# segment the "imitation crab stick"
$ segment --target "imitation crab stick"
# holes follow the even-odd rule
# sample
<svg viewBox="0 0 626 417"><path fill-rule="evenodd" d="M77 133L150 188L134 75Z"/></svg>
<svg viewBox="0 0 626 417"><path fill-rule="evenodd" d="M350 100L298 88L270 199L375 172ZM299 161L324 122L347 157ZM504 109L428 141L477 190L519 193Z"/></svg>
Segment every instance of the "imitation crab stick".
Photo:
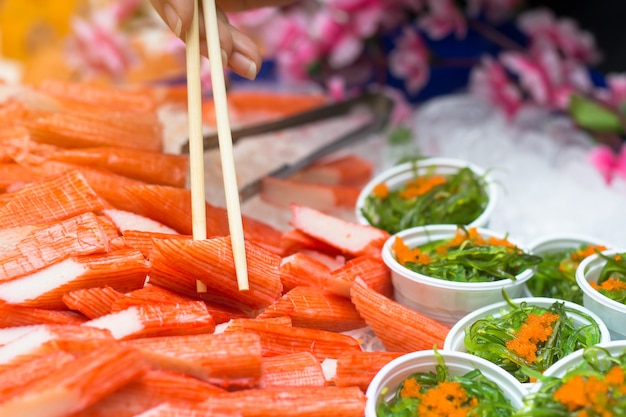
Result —
<svg viewBox="0 0 626 417"><path fill-rule="evenodd" d="M66 307L62 297L67 293L77 289L98 286L104 282L119 291L128 291L140 288L145 281L149 268L149 264L140 252L133 250L122 250L103 254L72 257L25 276L0 284L0 300L10 303L31 307L55 309L62 309Z"/></svg>
<svg viewBox="0 0 626 417"><path fill-rule="evenodd" d="M329 212L343 208L354 208L360 192L360 188L349 186L306 183L288 179L283 179L267 176L262 178L262 187L260 196L263 201L278 207L288 207L292 204L297 204L305 206L325 212Z"/></svg>
<svg viewBox="0 0 626 417"><path fill-rule="evenodd" d="M351 299L358 311L381 341L386 350L394 352L407 352L432 349L436 346L441 349L445 339L450 329L449 327L431 318L398 303L371 289L361 280L357 279L351 289Z"/></svg>
<svg viewBox="0 0 626 417"><path fill-rule="evenodd" d="M93 319L111 313L111 307L116 300L124 296L124 293L120 292L109 286L105 285L104 287L93 287L74 290L66 292L62 297L62 301L69 309L77 311L83 314L86 318Z"/></svg>
<svg viewBox="0 0 626 417"><path fill-rule="evenodd" d="M151 336L183 335L188 334L211 333L215 330L215 324L204 303L199 300L178 304L145 304L134 306L93 319L84 323L82 326L86 326L109 330L113 337L120 340Z"/></svg>
<svg viewBox="0 0 626 417"><path fill-rule="evenodd" d="M184 373L224 388L247 388L255 386L259 383L262 371L262 353L260 339L258 335L248 332L209 334L164 337L152 337L131 340L125 343L139 350L147 361L151 363L153 368Z"/></svg>
<svg viewBox="0 0 626 417"><path fill-rule="evenodd" d="M82 356L69 363L56 372L51 373L27 385L17 393L0 398L0 415L10 416L49 417L62 417L81 410L89 406L123 386L147 371L148 367L139 353L134 349L111 343Z"/></svg>
<svg viewBox="0 0 626 417"><path fill-rule="evenodd" d="M370 180L373 173L373 165L370 161L352 154L326 160L317 161L305 168L290 177L293 181L318 184L352 186L361 187Z"/></svg>
<svg viewBox="0 0 626 417"><path fill-rule="evenodd" d="M86 108L99 109L107 109L111 111L120 112L143 113L156 111L157 100L154 93L147 89L139 88L114 88L109 86L84 83L61 80L47 79L38 84L34 89L53 98L66 106L75 109Z"/></svg>
<svg viewBox="0 0 626 417"><path fill-rule="evenodd" d="M113 342L114 340L110 332L105 330L74 325L38 325L34 326L26 326L23 333L0 347L0 370L23 363L36 357L43 356L55 351L62 350L72 353L82 353L87 349L92 349L96 346L108 342Z"/></svg>
<svg viewBox="0 0 626 417"><path fill-rule="evenodd" d="M0 372L0 398L5 397L17 392L29 383L45 377L50 373L57 372L65 365L76 359L74 355L61 350L59 350L23 363Z"/></svg>
<svg viewBox="0 0 626 417"><path fill-rule="evenodd" d="M172 228L185 235L192 235L191 196L190 190L181 188L155 185L139 185L137 186L129 186L126 190L131 197L134 204L133 208L128 210L157 221ZM271 251L278 254L283 253L280 247L282 233L269 225L244 215L242 220L245 238L256 242ZM207 202L205 206L206 216L206 233L208 237L216 237L229 235L227 212L225 208L214 206Z"/></svg>
<svg viewBox="0 0 626 417"><path fill-rule="evenodd" d="M293 204L291 205L292 215L291 225L306 234L328 244L349 255L355 256L364 255L379 255L382 246L389 236L387 232L381 230L373 227L343 220L323 213L317 210L307 207Z"/></svg>
<svg viewBox="0 0 626 417"><path fill-rule="evenodd" d="M151 260L150 281L156 285L188 295L196 293L194 281L199 280L206 284L208 291L199 295L208 300L251 310L259 310L270 304L280 297L282 290L279 271L280 257L271 253L252 242L245 242L245 249L248 262L248 271L249 291L239 291L237 284L231 245L229 236L209 239L197 240L163 239L155 241L155 249Z"/></svg>
<svg viewBox="0 0 626 417"><path fill-rule="evenodd" d="M390 298L393 292L389 270L380 257L360 256L349 260L341 267L332 271L324 282L323 289L328 292L350 298L350 289L352 285L357 277L361 278L370 288Z"/></svg>
<svg viewBox="0 0 626 417"><path fill-rule="evenodd" d="M205 403L212 406L241 412L245 417L264 417L272 415L284 417L362 417L364 413L366 398L363 392L357 387L282 387L278 388L255 389L217 394L208 398Z"/></svg>
<svg viewBox="0 0 626 417"><path fill-rule="evenodd" d="M340 250L334 247L329 244L308 235L297 229L292 229L284 232L281 237L281 245L283 256L285 256L307 250L311 250L329 255L330 256L337 256L341 254Z"/></svg>
<svg viewBox="0 0 626 417"><path fill-rule="evenodd" d="M165 234L178 234L175 230L156 221L141 215L123 210L113 209L106 209L101 211L105 217L109 219L119 232L124 233L129 230L133 230L147 232L151 232Z"/></svg>
<svg viewBox="0 0 626 417"><path fill-rule="evenodd" d="M140 230L126 230L123 234L123 238L124 242L127 246L140 251L146 258L151 259L154 248L154 241L157 239L191 239L193 236L156 232L151 232Z"/></svg>
<svg viewBox="0 0 626 417"><path fill-rule="evenodd" d="M281 281L285 290L290 290L298 286L309 286L321 288L324 282L328 277L330 273L330 268L324 263L304 253L298 252L284 257L280 265L280 275Z"/></svg>
<svg viewBox="0 0 626 417"><path fill-rule="evenodd" d="M284 315L291 317L293 326L339 332L351 330L365 326L365 322L349 299L331 294L324 294L320 288L304 286L298 286L289 291L273 304L265 308L264 312L256 317L260 318Z"/></svg>
<svg viewBox="0 0 626 417"><path fill-rule="evenodd" d="M77 171L70 171L53 178L46 178L28 185L15 193L7 203L0 207L0 229L25 225L35 225L58 220L62 220L88 212L97 211L104 208L103 201L89 184L81 173Z"/></svg>
<svg viewBox="0 0 626 417"><path fill-rule="evenodd" d="M155 407L140 414L137 414L132 417L205 417L209 415L212 417L243 417L242 413L235 410L231 410L227 408L223 409L218 409L206 403L175 403L165 402Z"/></svg>
<svg viewBox="0 0 626 417"><path fill-rule="evenodd" d="M16 163L8 163L0 162L0 193L9 192L18 188L23 188L24 185L28 183L35 182L43 177L27 167ZM7 197L6 200L8 202L10 196L4 196L4 194L0 194L0 197ZM4 198L0 202L1 206Z"/></svg>
<svg viewBox="0 0 626 417"><path fill-rule="evenodd" d="M298 353L288 354L272 357L263 358L262 365L262 375L260 387L265 388L291 386L326 386L326 381L319 361L315 356L309 352L302 352Z"/></svg>
<svg viewBox="0 0 626 417"><path fill-rule="evenodd" d="M250 331L260 335L263 349L263 356L275 356L303 352L310 352L320 360L328 358L336 358L341 352L361 350L358 341L350 336L328 331L281 325L258 319L232 319L225 332Z"/></svg>
<svg viewBox="0 0 626 417"><path fill-rule="evenodd" d="M38 116L22 122L29 131L33 140L42 143L71 148L76 147L91 147L110 146L158 152L162 150L162 132L158 129L148 127L146 123L129 118L121 121L111 117L80 113L65 113L57 112ZM153 122L158 124L158 120L155 116Z"/></svg>
<svg viewBox="0 0 626 417"><path fill-rule="evenodd" d="M20 326L26 326L40 324L81 324L85 321L85 318L73 312L24 307L0 302L0 328Z"/></svg>
<svg viewBox="0 0 626 417"><path fill-rule="evenodd" d="M89 212L62 221L53 223L46 227L42 226L34 229L29 233L12 248L5 250L0 257L0 283L4 282L35 272L72 256L86 255L107 252L109 246L95 214Z"/></svg>
<svg viewBox="0 0 626 417"><path fill-rule="evenodd" d="M85 148L61 149L46 155L48 159L80 165L85 165L105 169L111 172L148 183L182 187L186 185L189 166L188 155L165 154L158 152L148 152L144 150L119 148L120 147L97 147L95 148Z"/></svg>
<svg viewBox="0 0 626 417"><path fill-rule="evenodd" d="M93 405L71 416L74 417L133 417L169 401L176 404L187 404L191 405L205 400L210 395L225 391L211 384L183 374L159 370L150 370L138 378L132 381Z"/></svg>
<svg viewBox="0 0 626 417"><path fill-rule="evenodd" d="M126 293L114 300L110 306L111 312L119 311L135 305L148 304L178 304L198 300L191 297L180 294L178 294L147 282L143 287L137 290ZM242 311L233 308L204 301L208 312L211 316L216 324L227 322L230 318L247 317Z"/></svg>
<svg viewBox="0 0 626 417"><path fill-rule="evenodd" d="M337 386L357 386L365 392L371 381L381 368L389 362L403 354L399 352L373 352L366 351L362 352L347 352L340 355L336 361L336 373L332 379L333 383Z"/></svg>
<svg viewBox="0 0 626 417"><path fill-rule="evenodd" d="M28 157L30 144L31 144L29 132L25 127L16 125L17 126L11 126L3 125L0 129L0 163L19 163L23 161Z"/></svg>

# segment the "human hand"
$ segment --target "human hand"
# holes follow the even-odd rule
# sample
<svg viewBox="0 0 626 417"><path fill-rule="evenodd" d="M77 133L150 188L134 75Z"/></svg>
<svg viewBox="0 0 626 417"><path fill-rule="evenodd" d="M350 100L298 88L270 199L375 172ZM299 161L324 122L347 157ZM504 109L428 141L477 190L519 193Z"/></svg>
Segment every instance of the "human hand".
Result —
<svg viewBox="0 0 626 417"><path fill-rule="evenodd" d="M261 54L255 42L228 22L225 12L236 12L256 8L275 6L280 6L291 2L293 0L216 0L218 23L218 29L222 53L222 58L224 65L229 67L236 73L245 78L254 79L260 69L262 60ZM194 7L193 0L151 0L153 7L173 32L184 41L185 36L191 25ZM206 40L203 27L203 19L200 19L201 45L201 52L206 55Z"/></svg>

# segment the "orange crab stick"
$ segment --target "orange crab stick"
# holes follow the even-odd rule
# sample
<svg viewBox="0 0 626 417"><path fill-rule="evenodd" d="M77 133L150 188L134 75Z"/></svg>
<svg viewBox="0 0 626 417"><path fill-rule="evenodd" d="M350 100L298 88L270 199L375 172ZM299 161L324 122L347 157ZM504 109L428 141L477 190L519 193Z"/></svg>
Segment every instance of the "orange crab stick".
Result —
<svg viewBox="0 0 626 417"><path fill-rule="evenodd" d="M280 257L271 253L252 242L246 242L245 247L248 264L248 277L250 289L246 291L239 291L237 283L231 245L229 236L209 239L197 240L163 239L155 241L150 278L152 283L184 294L198 293L195 289L195 281L200 280L206 284L209 292L201 294L209 300L252 310L262 309L280 297L282 290L279 271Z"/></svg>
<svg viewBox="0 0 626 417"><path fill-rule="evenodd" d="M158 152L147 152L143 150L114 147L97 147L91 148L60 149L46 156L48 159L75 164L95 167L108 170L117 174L132 178L148 183L182 187L186 185L189 166L188 155L182 155L166 154Z"/></svg>
<svg viewBox="0 0 626 417"><path fill-rule="evenodd" d="M68 258L43 269L10 281L0 284L0 300L10 303L30 307L54 309L66 309L63 299L63 295L74 290L100 286L106 283L118 291L128 291L141 288L146 279L149 268L149 264L138 250L121 250L108 253Z"/></svg>
<svg viewBox="0 0 626 417"><path fill-rule="evenodd" d="M262 375L260 387L265 388L291 386L326 386L326 381L319 361L315 356L309 352L302 352L298 353L288 354L272 357L263 358L262 367Z"/></svg>
<svg viewBox="0 0 626 417"><path fill-rule="evenodd" d="M110 332L104 330L74 325L38 325L26 327L24 333L0 347L0 369L4 369L55 351L62 350L79 353L108 341L114 340Z"/></svg>
<svg viewBox="0 0 626 417"><path fill-rule="evenodd" d="M63 367L75 359L75 356L64 351L55 351L55 352L35 358L0 372L0 398L5 397L16 392L32 381L43 378L50 373L59 371Z"/></svg>
<svg viewBox="0 0 626 417"><path fill-rule="evenodd" d="M80 324L86 321L84 317L74 312L32 308L8 304L4 302L0 302L0 328L41 324Z"/></svg>
<svg viewBox="0 0 626 417"><path fill-rule="evenodd" d="M265 309L257 318L272 317L284 315L291 317L293 326L339 332L351 330L366 326L365 322L349 299L331 294L324 294L320 288L298 286L289 291L277 301Z"/></svg>
<svg viewBox="0 0 626 417"><path fill-rule="evenodd" d="M336 386L358 386L361 390L366 391L371 381L380 369L389 362L403 354L399 352L346 352L338 357L336 363L336 373L332 380Z"/></svg>
<svg viewBox="0 0 626 417"><path fill-rule="evenodd" d="M36 228L29 233L12 248L0 254L0 282L5 282L13 279L42 269L72 256L94 254L106 252L109 248L108 243L96 215L90 212L48 225L50 226Z"/></svg>
<svg viewBox="0 0 626 417"><path fill-rule="evenodd" d="M400 352L407 352L431 349L435 346L442 348L446 336L449 331L449 327L431 318L398 303L371 289L362 280L357 279L351 289L351 299L359 312L366 322L380 339L387 351Z"/></svg>
<svg viewBox="0 0 626 417"><path fill-rule="evenodd" d="M116 339L129 339L142 337L210 333L214 332L215 324L204 303L200 301L192 301L178 304L145 304L134 306L96 318L84 323L82 326L86 326L109 330Z"/></svg>
<svg viewBox="0 0 626 417"><path fill-rule="evenodd" d="M102 417L106 416L123 417L133 417L169 401L176 404L186 404L190 406L205 400L208 396L225 391L211 384L183 374L159 370L150 370L139 378L132 381L113 393L107 396L93 405L71 416L74 417Z"/></svg>
<svg viewBox="0 0 626 417"><path fill-rule="evenodd" d="M383 245L389 236L387 232L381 230L373 227L346 221L323 213L317 210L308 207L292 204L292 217L291 224L297 229L312 237L328 244L347 254L354 256L367 255L369 254L378 256Z"/></svg>
<svg viewBox="0 0 626 417"><path fill-rule="evenodd" d="M155 407L140 414L137 414L131 417L204 417L208 416L215 417L243 417L242 413L236 410L224 409L219 409L208 404L204 403L175 403L165 402Z"/></svg>
<svg viewBox="0 0 626 417"><path fill-rule="evenodd" d="M327 279L330 273L330 268L323 262L313 257L301 252L297 252L283 258L280 265L280 273L281 281L285 290L290 290L298 286L310 286L320 288L323 286L323 282Z"/></svg>
<svg viewBox="0 0 626 417"><path fill-rule="evenodd" d="M362 417L364 413L366 398L363 392L357 387L282 387L279 388L255 389L218 394L207 399L205 403L212 406L241 412L245 417L261 417L273 415L284 417Z"/></svg>
<svg viewBox="0 0 626 417"><path fill-rule="evenodd" d="M109 286L105 285L104 287L95 287L79 289L67 292L62 297L62 301L69 309L77 311L81 313L88 318L93 319L111 313L111 307L117 299L124 297L124 293L120 292Z"/></svg>
<svg viewBox="0 0 626 417"><path fill-rule="evenodd" d="M275 356L292 353L309 352L316 356L320 361L327 358L335 358L344 351L361 351L358 341L350 336L338 333L321 330L289 326L273 323L269 321L256 319L233 319L225 330L226 332L239 331L252 331L260 336L263 349L263 356Z"/></svg>
<svg viewBox="0 0 626 417"><path fill-rule="evenodd" d="M391 297L393 293L393 289L389 270L380 257L360 256L347 261L344 266L334 270L330 273L323 286L324 290L328 292L350 298L350 289L357 277L361 278L369 287L386 296Z"/></svg>
<svg viewBox="0 0 626 417"><path fill-rule="evenodd" d="M151 363L153 368L183 373L224 388L249 388L257 385L261 377L262 368L261 345L259 336L249 332L229 333L144 338L131 340L124 343L139 349L145 359Z"/></svg>
<svg viewBox="0 0 626 417"><path fill-rule="evenodd" d="M120 115L105 115L92 112L87 113L83 112L64 113L59 112L55 113L43 114L25 121L22 124L27 127L33 139L38 142L63 147L91 147L108 146L137 149L157 152L162 150L162 132L160 128L155 128L159 124L157 116L150 117L151 124L146 120L139 120L133 117L120 117Z"/></svg>
<svg viewBox="0 0 626 417"><path fill-rule="evenodd" d="M25 187L18 192L4 205L0 207L0 229L28 225L33 225L62 220L88 212L97 211L104 208L104 203L87 182L83 175L74 170L52 178L46 178Z"/></svg>
<svg viewBox="0 0 626 417"><path fill-rule="evenodd" d="M373 173L373 166L372 162L355 155L351 154L327 160L317 161L290 177L290 179L301 182L331 185L338 185L362 187L370 180Z"/></svg>
<svg viewBox="0 0 626 417"><path fill-rule="evenodd" d="M27 385L17 393L0 398L0 415L9 416L50 417L62 417L81 410L89 406L145 373L149 367L136 349L109 343L67 364L56 372L51 373Z"/></svg>

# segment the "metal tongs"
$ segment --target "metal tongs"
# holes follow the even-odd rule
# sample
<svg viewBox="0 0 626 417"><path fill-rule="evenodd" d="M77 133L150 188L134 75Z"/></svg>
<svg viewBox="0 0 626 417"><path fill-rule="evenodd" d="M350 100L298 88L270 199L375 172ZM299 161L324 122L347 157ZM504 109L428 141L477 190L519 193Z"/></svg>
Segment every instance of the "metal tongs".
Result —
<svg viewBox="0 0 626 417"><path fill-rule="evenodd" d="M318 107L308 111L300 113L277 120L244 127L232 130L232 140L233 144L246 137L282 130L348 114L357 108L365 106L373 116L369 122L355 129L316 149L293 163L285 164L265 175L280 178L286 178L316 161L366 137L383 129L388 123L393 105L391 99L382 94L369 92L347 100ZM261 192L262 182L262 177L248 184L239 190L240 200L245 201ZM204 135L203 142L205 151L213 149L218 147L218 139L216 134ZM189 143L180 148L183 153L189 153Z"/></svg>

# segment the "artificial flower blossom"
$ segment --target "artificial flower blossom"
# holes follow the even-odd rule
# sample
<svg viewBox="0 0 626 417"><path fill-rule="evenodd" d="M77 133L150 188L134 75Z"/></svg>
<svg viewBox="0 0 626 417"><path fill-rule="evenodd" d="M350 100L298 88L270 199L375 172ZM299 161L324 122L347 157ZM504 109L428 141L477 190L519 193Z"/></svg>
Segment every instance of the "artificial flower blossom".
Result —
<svg viewBox="0 0 626 417"><path fill-rule="evenodd" d="M607 185L611 184L616 176L626 179L626 146L622 146L620 151L616 154L609 146L601 145L591 151L589 155L589 159L591 163L601 174Z"/></svg>
<svg viewBox="0 0 626 417"><path fill-rule="evenodd" d="M136 0L124 0L126 1L115 2L104 8L92 11L87 18L74 17L71 22L72 33L67 42L67 58L70 65L76 68L83 68L93 74L105 74L117 78L122 76L136 59L129 38L120 30L120 26L135 12L141 3Z"/></svg>
<svg viewBox="0 0 626 417"><path fill-rule="evenodd" d="M573 19L565 18L557 19L552 12L544 8L523 12L518 19L518 26L529 38L531 42L530 49L547 44L552 46L559 50L564 56L586 64L592 64L597 62L600 57L596 47L594 38L589 32L581 30Z"/></svg>
<svg viewBox="0 0 626 417"><path fill-rule="evenodd" d="M429 53L425 44L416 31L406 26L397 42L395 49L392 50L389 56L389 62L390 72L395 76L405 80L407 90L411 93L416 93L426 84L429 78L430 69L429 64Z"/></svg>

